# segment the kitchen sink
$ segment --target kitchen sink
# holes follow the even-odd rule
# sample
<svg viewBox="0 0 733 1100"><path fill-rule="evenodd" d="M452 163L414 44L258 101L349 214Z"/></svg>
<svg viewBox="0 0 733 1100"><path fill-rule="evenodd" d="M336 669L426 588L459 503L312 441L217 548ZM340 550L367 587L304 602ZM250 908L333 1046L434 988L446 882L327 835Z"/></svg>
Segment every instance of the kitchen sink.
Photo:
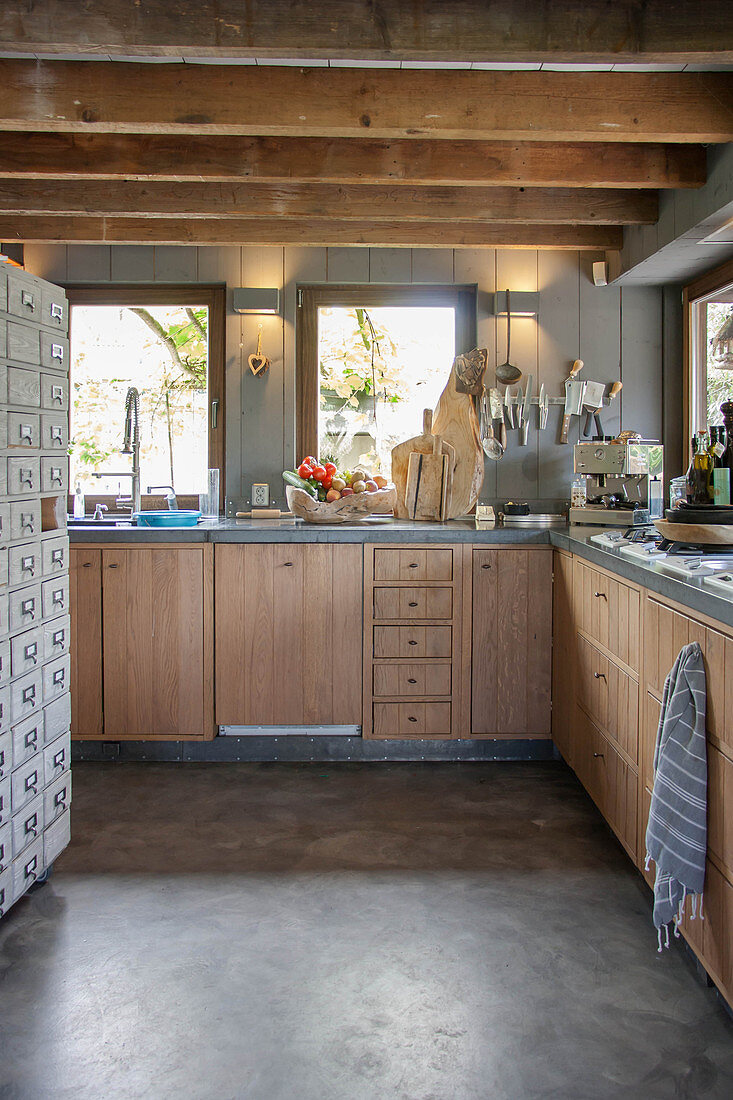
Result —
<svg viewBox="0 0 733 1100"><path fill-rule="evenodd" d="M135 525L130 517L114 516L106 516L100 519L96 519L90 516L82 519L71 517L67 518L67 527L131 527Z"/></svg>

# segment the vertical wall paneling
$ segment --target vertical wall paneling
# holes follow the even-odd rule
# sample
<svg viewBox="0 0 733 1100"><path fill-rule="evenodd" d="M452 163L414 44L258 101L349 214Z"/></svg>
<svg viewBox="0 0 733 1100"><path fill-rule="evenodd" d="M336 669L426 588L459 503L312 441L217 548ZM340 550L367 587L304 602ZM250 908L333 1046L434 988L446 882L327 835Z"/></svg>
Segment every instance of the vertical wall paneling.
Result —
<svg viewBox="0 0 733 1100"><path fill-rule="evenodd" d="M497 495L500 501L536 499L538 492L538 468L537 433L529 432L527 447L519 447L519 430L508 429L508 452L497 464ZM538 252L529 250L503 250L496 251L496 285L498 290L506 289L536 292L538 288ZM511 327L511 360L525 375L532 374L536 382L538 374L538 317L513 317ZM506 317L497 319L496 363L502 363L506 357ZM527 379L522 379L519 384L524 384ZM511 389L516 392L516 384Z"/></svg>
<svg viewBox="0 0 733 1100"><path fill-rule="evenodd" d="M622 428L638 430L646 438L662 440L662 289L657 287L638 286L624 286L621 291L621 352L623 389L620 396Z"/></svg>
<svg viewBox="0 0 733 1100"><path fill-rule="evenodd" d="M621 379L621 355L620 332L621 301L619 288L615 286L595 287L592 277L592 263L595 256L580 254L579 306L580 330L579 356L585 362L581 377L595 381L610 383ZM616 398L611 406L601 411L605 434L613 434L620 430L622 406L620 398Z"/></svg>
<svg viewBox="0 0 733 1100"><path fill-rule="evenodd" d="M296 290L299 283L318 283L326 281L327 267L327 248L309 247L291 247L285 249L284 266L284 287L281 304L283 313L285 370L283 380L283 458L282 469L293 468L297 459L305 456L295 456L295 380L297 301ZM277 499L283 492L282 481L277 481L278 492L272 492Z"/></svg>
<svg viewBox="0 0 733 1100"><path fill-rule="evenodd" d="M194 246L177 246L155 245L154 250L154 280L160 282L171 283L194 282L198 281L198 249Z"/></svg>
<svg viewBox="0 0 733 1100"><path fill-rule="evenodd" d="M496 363L496 321L491 311L489 296L495 292L496 252L490 249L458 249L453 252L453 277L457 285L477 285L477 343L479 347L486 347L488 351L488 367L485 377L485 384L488 388L495 384L494 374ZM497 498L497 486L498 468L501 463L485 459L485 476L481 494L481 501L492 502ZM508 455L500 461L509 461ZM416 259L419 250L413 252Z"/></svg>
<svg viewBox="0 0 733 1100"><path fill-rule="evenodd" d="M370 265L369 248L328 247L327 252L327 281L334 283L358 283L365 284L369 282L369 269ZM288 248L286 252L292 251Z"/></svg>
<svg viewBox="0 0 733 1100"><path fill-rule="evenodd" d="M453 282L454 256L453 250L441 249L415 248L412 252L412 282L416 284L424 283L449 284Z"/></svg>
<svg viewBox="0 0 733 1100"><path fill-rule="evenodd" d="M410 283L412 278L412 254L410 248L369 248L369 281L373 283L383 283L406 284Z"/></svg>
<svg viewBox="0 0 733 1100"><path fill-rule="evenodd" d="M540 293L539 317L537 321L539 348L537 373L534 384L534 394L538 396L540 384L544 383L549 396L556 397L564 394L564 383L573 361L577 356L580 343L579 254L565 251L543 251L538 254L538 285ZM565 498L569 496L570 483L567 447L558 443L563 409L550 405L546 430L538 431L538 410L533 408L530 421L530 438L537 436L539 479L536 494L539 498Z"/></svg>
<svg viewBox="0 0 733 1100"><path fill-rule="evenodd" d="M69 282L109 282L111 275L110 245L71 245L67 246L67 278Z"/></svg>
<svg viewBox="0 0 733 1100"><path fill-rule="evenodd" d="M148 246L124 245L112 245L111 250L111 278L113 282L154 282L154 249Z"/></svg>
<svg viewBox="0 0 733 1100"><path fill-rule="evenodd" d="M233 312L231 304L232 288L242 286L242 251L240 246L203 247L199 248L198 264L199 278L202 283L223 283L227 285L225 335L225 420L226 442L226 498L239 498L243 497L242 478L242 418L240 404L242 369L242 316Z"/></svg>
<svg viewBox="0 0 733 1100"><path fill-rule="evenodd" d="M55 283L67 281L67 246L63 244L59 245L39 244L29 243L24 245L24 264L27 269L43 278Z"/></svg>
<svg viewBox="0 0 733 1100"><path fill-rule="evenodd" d="M682 290L681 285L667 285L662 289L663 328L663 399L662 412L663 424L662 437L665 449L665 482L685 471L688 440L682 438L681 416L683 383L682 362L683 340L682 325L683 321Z"/></svg>
<svg viewBox="0 0 733 1100"><path fill-rule="evenodd" d="M281 497L283 398L283 316L242 315L243 362L241 396L241 410L243 422L242 495L245 500L250 498L251 484L256 481L268 481L273 497ZM284 253L282 247L243 247L242 252L242 277L244 287L282 287ZM262 353L270 359L270 367L265 373L254 376L248 366L248 356L256 352L260 324L262 328Z"/></svg>

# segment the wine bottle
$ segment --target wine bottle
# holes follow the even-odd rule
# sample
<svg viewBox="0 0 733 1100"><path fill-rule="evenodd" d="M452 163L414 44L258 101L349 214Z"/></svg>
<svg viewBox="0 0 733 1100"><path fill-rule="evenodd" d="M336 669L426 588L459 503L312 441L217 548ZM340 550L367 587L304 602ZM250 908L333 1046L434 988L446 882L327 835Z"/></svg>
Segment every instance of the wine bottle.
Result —
<svg viewBox="0 0 733 1100"><path fill-rule="evenodd" d="M730 504L730 470L723 466L723 459L726 449L725 441L726 431L724 425L711 426L709 452L713 465L711 487L713 504L719 506L726 506Z"/></svg>
<svg viewBox="0 0 733 1100"><path fill-rule="evenodd" d="M712 503L711 483L712 479L712 459L708 449L709 442L707 432L701 429L697 434L697 442L693 455L692 467L693 479L691 503L703 505Z"/></svg>

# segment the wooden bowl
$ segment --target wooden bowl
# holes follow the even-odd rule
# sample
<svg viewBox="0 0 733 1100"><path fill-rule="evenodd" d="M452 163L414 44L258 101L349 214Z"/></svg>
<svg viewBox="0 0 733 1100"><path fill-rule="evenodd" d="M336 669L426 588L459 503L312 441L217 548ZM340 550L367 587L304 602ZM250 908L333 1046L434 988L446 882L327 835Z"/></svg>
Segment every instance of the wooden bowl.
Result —
<svg viewBox="0 0 733 1100"><path fill-rule="evenodd" d="M676 523L665 520L658 519L654 523L658 531L668 540L695 545L697 544L706 545L733 546L733 525L713 524Z"/></svg>
<svg viewBox="0 0 733 1100"><path fill-rule="evenodd" d="M394 486L372 492L367 492L351 495L332 502L320 502L314 499L305 490L292 486L286 485L286 496L289 508L295 517L311 523L342 523L359 521L374 513L383 514L393 512L397 501L397 494Z"/></svg>

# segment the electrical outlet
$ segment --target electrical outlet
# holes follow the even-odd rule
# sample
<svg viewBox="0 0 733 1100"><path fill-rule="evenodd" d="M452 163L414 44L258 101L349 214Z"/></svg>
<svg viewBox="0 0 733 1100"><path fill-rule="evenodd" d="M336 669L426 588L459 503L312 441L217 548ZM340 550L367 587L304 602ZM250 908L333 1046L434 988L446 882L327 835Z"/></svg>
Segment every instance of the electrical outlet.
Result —
<svg viewBox="0 0 733 1100"><path fill-rule="evenodd" d="M254 483L252 486L252 507L267 507L269 504L269 484L265 483Z"/></svg>

